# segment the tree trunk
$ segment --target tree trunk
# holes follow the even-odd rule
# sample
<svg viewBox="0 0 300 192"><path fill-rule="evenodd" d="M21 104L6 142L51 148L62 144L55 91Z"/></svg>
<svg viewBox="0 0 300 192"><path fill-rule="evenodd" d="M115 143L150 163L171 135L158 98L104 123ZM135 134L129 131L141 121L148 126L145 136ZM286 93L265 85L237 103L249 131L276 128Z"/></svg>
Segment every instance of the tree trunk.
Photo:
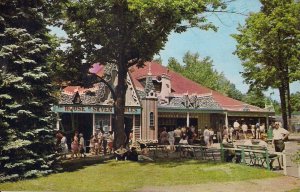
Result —
<svg viewBox="0 0 300 192"><path fill-rule="evenodd" d="M291 121L292 113L291 104L290 99L291 101L290 94L290 88L288 80L286 83L288 84L286 86L287 90L287 102L288 116L288 124L287 129L290 129L291 127Z"/></svg>
<svg viewBox="0 0 300 192"><path fill-rule="evenodd" d="M289 81L290 83L289 78L289 70L288 65L285 65L284 76L286 77L284 78L286 93L287 108L288 118L288 124L287 129L289 129L291 125L291 116L292 112L290 100L291 100L290 97L290 86Z"/></svg>
<svg viewBox="0 0 300 192"><path fill-rule="evenodd" d="M127 86L126 80L127 76L127 72L128 70L126 67L126 62L122 59L121 58L121 63L118 64L118 83L115 90L116 95L115 108L114 119L113 117L114 124L113 122L114 128L113 126L114 134L114 148L116 149L123 145L125 146L126 137L124 127L124 117L125 101Z"/></svg>
<svg viewBox="0 0 300 192"><path fill-rule="evenodd" d="M287 113L286 98L286 91L284 87L284 82L281 81L281 87L280 85L279 89L281 104L282 117L283 123L283 128L287 129Z"/></svg>

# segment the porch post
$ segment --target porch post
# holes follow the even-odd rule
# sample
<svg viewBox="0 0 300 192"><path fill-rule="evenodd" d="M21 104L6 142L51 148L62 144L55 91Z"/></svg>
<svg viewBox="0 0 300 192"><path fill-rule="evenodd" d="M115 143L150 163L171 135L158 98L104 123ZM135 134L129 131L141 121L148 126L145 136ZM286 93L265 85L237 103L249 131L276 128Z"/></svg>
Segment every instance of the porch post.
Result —
<svg viewBox="0 0 300 192"><path fill-rule="evenodd" d="M135 141L135 118L136 118L134 114L133 115L133 121L132 134L133 137L132 140Z"/></svg>
<svg viewBox="0 0 300 192"><path fill-rule="evenodd" d="M112 114L110 114L110 124L109 129L110 131L114 131L113 127L112 126L113 121L112 118Z"/></svg>
<svg viewBox="0 0 300 192"><path fill-rule="evenodd" d="M96 130L95 123L95 113L93 113L92 118L93 123L92 121L93 131L93 135L94 135L96 131L95 128Z"/></svg>
<svg viewBox="0 0 300 192"><path fill-rule="evenodd" d="M225 112L225 126L228 127L228 112Z"/></svg>
<svg viewBox="0 0 300 192"><path fill-rule="evenodd" d="M55 113L57 114L56 121L56 129L59 130L60 128L60 120L59 113Z"/></svg>
<svg viewBox="0 0 300 192"><path fill-rule="evenodd" d="M266 121L265 130L268 130L269 128L269 115L267 113L266 117Z"/></svg>
<svg viewBox="0 0 300 192"><path fill-rule="evenodd" d="M187 113L187 118L186 123L188 128L190 125L190 115L188 111Z"/></svg>

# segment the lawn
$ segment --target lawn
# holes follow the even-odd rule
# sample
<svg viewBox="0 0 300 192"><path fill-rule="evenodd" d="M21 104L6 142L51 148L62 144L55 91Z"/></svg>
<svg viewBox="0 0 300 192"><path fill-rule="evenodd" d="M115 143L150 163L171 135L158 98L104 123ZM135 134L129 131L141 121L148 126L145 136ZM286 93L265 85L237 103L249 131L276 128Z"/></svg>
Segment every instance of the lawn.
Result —
<svg viewBox="0 0 300 192"><path fill-rule="evenodd" d="M160 186L192 184L197 184L211 182L216 182L237 181L261 178L267 178L279 176L279 175L268 170L235 164L212 163L193 160L180 161L172 160L172 162L168 161L160 161L152 163L141 163L126 161L120 161L111 160L104 162L90 163L85 165L81 162L65 165L66 172L54 174L48 176L34 179L15 182L9 182L0 184L0 190L15 190L19 191L23 190L40 191L131 191L142 187L143 186Z"/></svg>

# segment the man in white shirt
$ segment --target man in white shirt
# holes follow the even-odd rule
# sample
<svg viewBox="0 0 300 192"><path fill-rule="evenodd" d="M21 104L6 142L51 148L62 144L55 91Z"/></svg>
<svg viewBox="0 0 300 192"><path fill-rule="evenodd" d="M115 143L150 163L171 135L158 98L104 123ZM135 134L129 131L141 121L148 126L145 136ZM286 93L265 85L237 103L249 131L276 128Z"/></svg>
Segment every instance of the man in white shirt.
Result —
<svg viewBox="0 0 300 192"><path fill-rule="evenodd" d="M275 128L273 129L273 133L272 146L275 146L275 151L277 152L281 152L283 151L285 147L284 140L288 137L289 133L287 130L281 127L280 126L279 122L276 122L275 124Z"/></svg>
<svg viewBox="0 0 300 192"><path fill-rule="evenodd" d="M244 139L247 139L247 135L248 127L245 122L242 124L242 129L244 137Z"/></svg>
<svg viewBox="0 0 300 192"><path fill-rule="evenodd" d="M236 120L233 125L233 126L235 130L239 130L240 125L237 120Z"/></svg>
<svg viewBox="0 0 300 192"><path fill-rule="evenodd" d="M206 125L203 133L204 139L206 146L209 146L210 144L209 140L210 136L210 132L207 126Z"/></svg>
<svg viewBox="0 0 300 192"><path fill-rule="evenodd" d="M234 127L236 139L239 139L239 135L240 125L238 121L237 119L233 124L233 129Z"/></svg>
<svg viewBox="0 0 300 192"><path fill-rule="evenodd" d="M233 136L234 128L231 126L229 129L229 141L233 142Z"/></svg>
<svg viewBox="0 0 300 192"><path fill-rule="evenodd" d="M126 148L125 149L123 145L121 145L120 148L114 151L116 158L115 156L116 160L127 160L127 158L128 152Z"/></svg>

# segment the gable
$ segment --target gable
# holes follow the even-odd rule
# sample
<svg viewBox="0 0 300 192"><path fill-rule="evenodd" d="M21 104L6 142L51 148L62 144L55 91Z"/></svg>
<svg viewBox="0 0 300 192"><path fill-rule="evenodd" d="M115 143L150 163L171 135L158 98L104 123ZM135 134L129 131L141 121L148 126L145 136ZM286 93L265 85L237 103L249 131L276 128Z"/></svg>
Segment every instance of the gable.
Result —
<svg viewBox="0 0 300 192"><path fill-rule="evenodd" d="M85 88L78 86L69 86L64 88L62 92L59 100L59 104L74 104L75 98L80 99L80 104L85 105L113 105L113 98L108 86L101 82L95 84L90 88ZM126 99L125 106L140 106L140 102L136 90L132 81L129 73L127 73L127 77L126 81L128 87L126 93ZM103 79L114 87L117 85L117 69L116 65L112 64L106 64L104 71L105 75ZM99 71L94 71L94 73L98 75ZM97 68L94 63L93 69Z"/></svg>

